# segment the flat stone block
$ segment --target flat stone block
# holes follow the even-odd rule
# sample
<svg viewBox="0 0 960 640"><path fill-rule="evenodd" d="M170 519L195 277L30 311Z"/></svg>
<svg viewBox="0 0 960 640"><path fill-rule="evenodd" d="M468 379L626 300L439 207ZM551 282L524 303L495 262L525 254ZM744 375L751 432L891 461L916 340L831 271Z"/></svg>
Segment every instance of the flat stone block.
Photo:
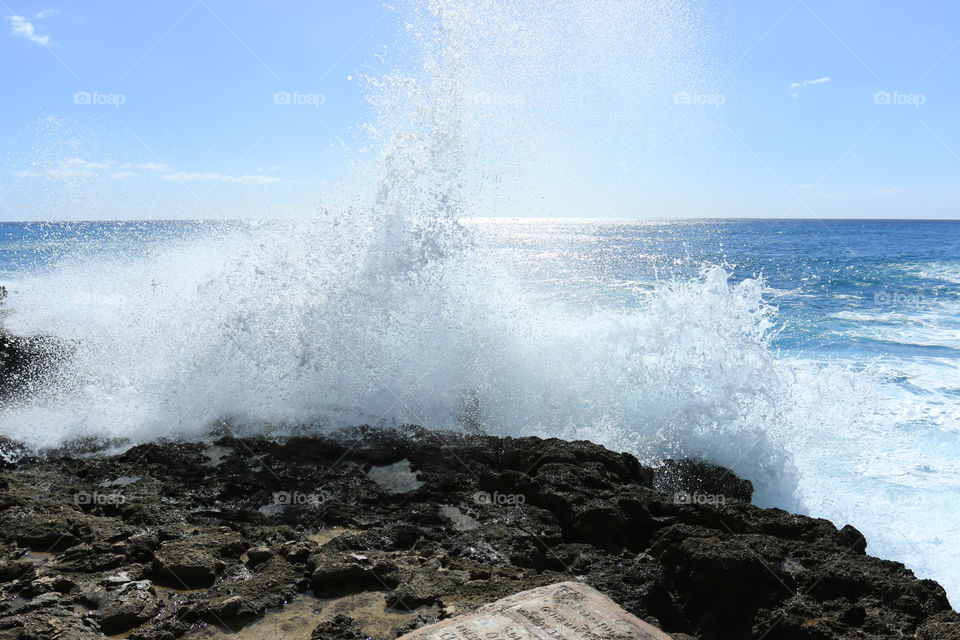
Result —
<svg viewBox="0 0 960 640"><path fill-rule="evenodd" d="M481 607L473 614L455 617L402 636L399 640L671 640L667 634L627 612L606 596L585 584L571 581L551 585L518 593Z"/></svg>

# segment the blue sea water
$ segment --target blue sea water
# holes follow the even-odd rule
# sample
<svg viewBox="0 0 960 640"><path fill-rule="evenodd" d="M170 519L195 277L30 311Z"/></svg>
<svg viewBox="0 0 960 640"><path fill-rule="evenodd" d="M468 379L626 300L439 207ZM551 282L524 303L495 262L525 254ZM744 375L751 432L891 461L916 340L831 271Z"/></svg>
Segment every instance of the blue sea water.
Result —
<svg viewBox="0 0 960 640"><path fill-rule="evenodd" d="M492 232L491 247L531 281L547 284L550 295L574 305L611 309L638 306L657 281L692 278L708 265L722 265L734 282L761 277L765 285L764 300L776 309L769 348L781 358L822 371L824 366L854 373L860 379L870 381L869 391L835 378L841 392L814 410L804 436L783 439L800 469L804 511L841 523L852 522L867 534L871 553L903 561L923 575L939 578L955 604L960 596L960 519L956 515L960 509L960 221L775 220L642 222L567 222L503 221L478 225Z"/></svg>
<svg viewBox="0 0 960 640"><path fill-rule="evenodd" d="M50 383L78 403L62 407L53 393L0 412L0 433L41 445L92 432L143 440L168 434L158 424L196 435L203 423L223 416L295 422L321 418L334 404L376 417L450 425L457 391L476 393L488 409L490 431L584 437L652 459L677 454L705 455L756 482L760 504L797 509L863 530L874 554L899 561L944 585L955 604L960 596L960 223L947 221L755 220L628 221L474 219L463 221L472 257L469 267L443 267L443 288L421 274L388 286L381 272L371 275L369 251L353 256L343 238L325 255L330 231L302 223L168 222L0 224L0 279L7 284L10 328L27 333L49 333L92 346L69 374L83 384ZM423 363L446 358L454 364L430 378ZM360 319L380 305L384 316ZM389 391L376 391L371 370Z"/></svg>
<svg viewBox="0 0 960 640"><path fill-rule="evenodd" d="M25 275L44 271L56 265L64 259L88 256L125 254L130 255L140 254L152 244L191 236L211 227L228 228L236 223L226 222L178 221L36 222L0 222L0 279L9 281Z"/></svg>
<svg viewBox="0 0 960 640"><path fill-rule="evenodd" d="M792 353L823 357L840 357L862 362L875 357L956 357L953 340L960 325L957 313L960 296L960 221L766 220L694 221L663 222L501 221L479 225L504 241L494 249L518 258L518 268L536 280L556 283L555 295L590 300L592 304L630 305L630 291L641 291L655 281L676 277L693 277L707 264L724 266L735 280L762 277L769 289L768 300L777 306L781 330L773 344Z"/></svg>

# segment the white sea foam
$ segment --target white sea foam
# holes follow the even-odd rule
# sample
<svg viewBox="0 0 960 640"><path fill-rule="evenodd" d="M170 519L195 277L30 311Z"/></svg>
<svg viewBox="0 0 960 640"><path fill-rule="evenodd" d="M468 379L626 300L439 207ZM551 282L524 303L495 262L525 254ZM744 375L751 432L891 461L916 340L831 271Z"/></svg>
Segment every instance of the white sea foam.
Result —
<svg viewBox="0 0 960 640"><path fill-rule="evenodd" d="M231 418L239 428L271 425L417 422L433 427L459 427L467 403L476 401L475 421L494 433L587 436L652 460L671 455L701 455L729 465L759 482L761 501L792 501L795 481L787 454L776 441L778 430L793 430L817 414L797 413L796 393L806 393L790 366L769 353L771 311L762 302L762 284L751 279L734 285L718 267L690 281L658 284L640 308L615 312L576 312L563 305L529 304L509 276L474 250L427 262L410 271L384 271L376 240L358 234L354 224L313 221L272 224L157 249L149 259L73 263L25 282L15 291L16 307L7 324L16 332L52 334L73 348L52 380L27 402L4 411L2 432L36 446L50 446L81 436L120 437L142 442L163 436L200 437L217 418Z"/></svg>

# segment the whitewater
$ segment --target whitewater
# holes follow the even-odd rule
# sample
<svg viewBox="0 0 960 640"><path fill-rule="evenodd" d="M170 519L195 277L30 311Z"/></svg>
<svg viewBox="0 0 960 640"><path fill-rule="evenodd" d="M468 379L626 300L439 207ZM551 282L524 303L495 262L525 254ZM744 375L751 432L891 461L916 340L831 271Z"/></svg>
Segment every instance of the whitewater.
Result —
<svg viewBox="0 0 960 640"><path fill-rule="evenodd" d="M637 144L671 143L657 170L683 162L685 144L710 144L710 124L700 112L677 128L675 115L662 112L663 97L705 86L713 70L701 17L692 7L672 2L616 3L599 1L514 7L480 1L415 3L400 10L405 46L418 65L364 76L372 117L358 134L356 173L311 219L200 224L184 227L93 225L65 232L73 241L45 247L53 255L5 273L9 292L4 327L16 334L49 336L54 362L29 394L6 401L0 413L0 434L39 449L95 439L119 447L166 438L199 439L222 427L240 435L327 431L345 425L414 423L433 428L591 440L655 463L665 458L700 457L728 467L755 484L755 502L853 524L864 532L874 554L905 562L921 576L937 578L956 602L960 594L957 488L956 364L949 351L910 356L902 346L952 349L952 328L927 317L954 318L950 259L872 262L867 253L856 256L862 271L835 273L808 255L824 242L804 228L760 231L665 223L548 222L489 219L507 209L543 215L557 199L592 200L576 183ZM907 282L906 276L936 279L938 293L911 307L877 308L877 294L929 292L930 282ZM588 74L578 62L589 57L597 64ZM917 382L948 381L920 391ZM810 270L823 279L810 287Z"/></svg>

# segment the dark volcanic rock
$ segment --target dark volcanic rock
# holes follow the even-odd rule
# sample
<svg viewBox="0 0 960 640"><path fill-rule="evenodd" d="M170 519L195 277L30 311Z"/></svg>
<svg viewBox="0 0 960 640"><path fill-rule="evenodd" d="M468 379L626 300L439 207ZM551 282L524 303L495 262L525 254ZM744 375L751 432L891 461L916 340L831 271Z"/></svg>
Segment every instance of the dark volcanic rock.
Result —
<svg viewBox="0 0 960 640"><path fill-rule="evenodd" d="M50 365L56 358L56 351L50 341L42 338L16 336L0 332L0 398L21 392L30 388L31 384L37 380L45 367Z"/></svg>
<svg viewBox="0 0 960 640"><path fill-rule="evenodd" d="M264 614L270 609L280 607L292 598L306 590L306 581L302 571L280 558L272 558L258 566L252 575L242 572L236 575L235 579L222 581L197 599L196 603L184 609L184 618L204 620L214 624L235 626L237 621L248 621Z"/></svg>
<svg viewBox="0 0 960 640"><path fill-rule="evenodd" d="M0 618L0 637L21 640L49 640L54 638L58 640L100 640L105 637L95 621L90 616L82 616L62 605L48 604L41 608L35 609L27 613Z"/></svg>
<svg viewBox="0 0 960 640"><path fill-rule="evenodd" d="M403 629L410 630L528 588L573 579L591 584L634 614L685 640L916 638L922 640L960 638L960 620L937 583L917 579L900 564L867 556L864 537L854 528L749 504L753 486L724 469L701 461L669 461L660 469L645 468L635 459L586 442L456 435L410 427L397 431L356 428L332 437L293 438L284 442L224 437L213 443L158 443L138 446L114 457L28 456L12 443L0 443L11 455L0 473L0 637L93 639L130 630L130 640L172 640L206 624L236 628L308 592L327 598L379 597L392 615L409 615ZM363 638L372 612L360 610L317 625L313 640Z"/></svg>
<svg viewBox="0 0 960 640"><path fill-rule="evenodd" d="M347 616L341 614L328 621L322 623L316 627L311 636L311 640L366 640L366 636L361 632L353 619Z"/></svg>
<svg viewBox="0 0 960 640"><path fill-rule="evenodd" d="M103 600L94 616L99 619L101 629L108 634L119 634L145 622L157 614L161 606L150 580L127 582L114 591L110 591Z"/></svg>
<svg viewBox="0 0 960 640"><path fill-rule="evenodd" d="M722 495L727 498L745 501L750 501L753 493L753 487L750 481L739 478L728 469L699 460L666 460L662 466L657 469L653 484L654 488L666 492L680 492L688 494Z"/></svg>
<svg viewBox="0 0 960 640"><path fill-rule="evenodd" d="M235 532L226 529L217 532L196 534L162 543L156 553L154 560L154 569L157 582L176 589L191 589L211 586L230 560L237 561L245 546L242 538Z"/></svg>
<svg viewBox="0 0 960 640"><path fill-rule="evenodd" d="M323 552L311 557L309 561L310 566L314 567L310 577L310 586L316 594L322 597L336 597L369 590L389 589L396 586L397 582L392 580L389 585L382 576L386 576L396 568L388 561L383 560L375 561L371 556L358 553L332 552Z"/></svg>

